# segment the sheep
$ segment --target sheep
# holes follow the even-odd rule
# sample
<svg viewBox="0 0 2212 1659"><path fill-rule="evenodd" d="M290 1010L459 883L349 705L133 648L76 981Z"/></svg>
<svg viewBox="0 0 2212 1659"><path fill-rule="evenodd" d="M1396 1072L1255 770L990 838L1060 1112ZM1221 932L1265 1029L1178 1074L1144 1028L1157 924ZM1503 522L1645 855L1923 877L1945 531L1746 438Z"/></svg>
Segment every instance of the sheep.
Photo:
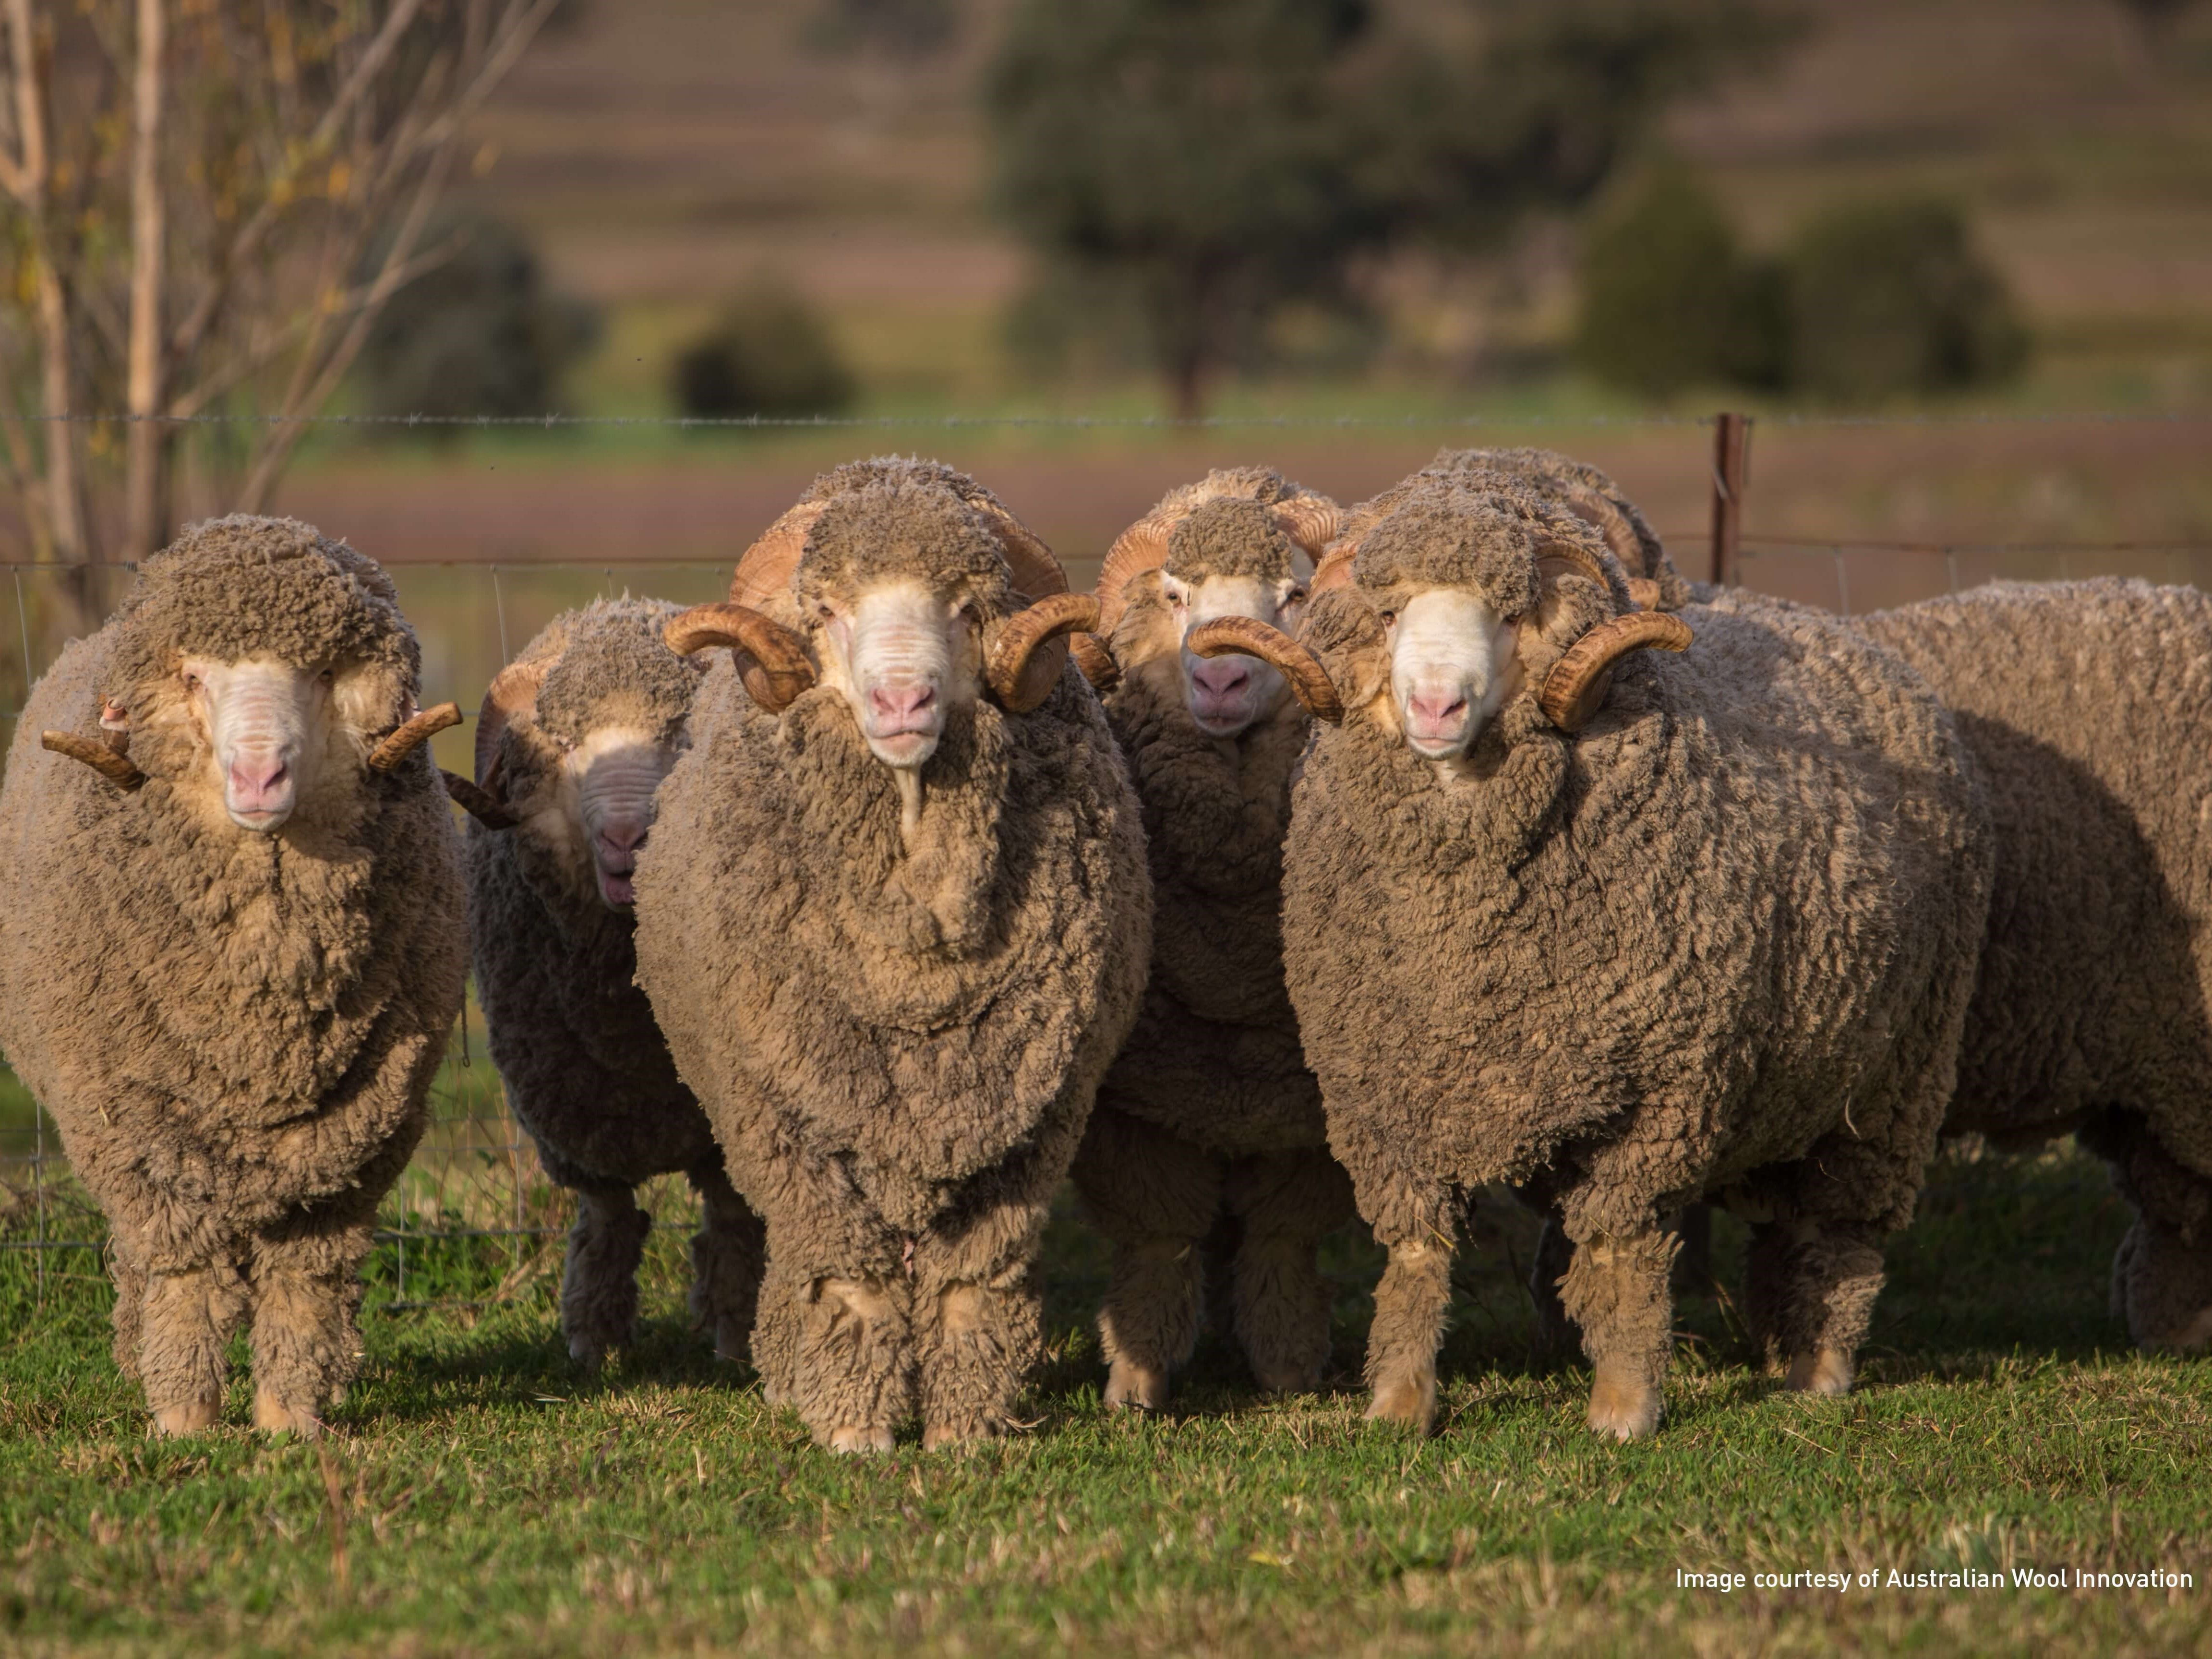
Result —
<svg viewBox="0 0 2212 1659"><path fill-rule="evenodd" d="M1905 665L1832 620L1727 596L1677 615L1630 611L1625 575L1594 531L1526 490L1484 490L1472 474L1428 478L1382 513L1357 509L1317 574L1301 639L1194 632L1192 650L1255 649L1341 703L1341 724L1321 726L1295 788L1284 877L1285 973L1336 1152L1388 1256L1368 1347L1370 1417L1431 1427L1458 1204L1472 1188L1499 1180L1560 1218L1574 1250L1560 1290L1593 1364L1590 1427L1626 1440L1658 1424L1669 1328L1668 1212L1708 1196L1749 1218L1786 1268L1768 1286L1794 1389L1843 1393L1881 1279L1881 1238L1908 1220L1950 1086L1988 895L1988 812L1948 714Z"/></svg>
<svg viewBox="0 0 2212 1659"><path fill-rule="evenodd" d="M896 1428L918 1410L927 1449L1000 1433L1041 1343L1037 1252L1048 1205L1080 1139L1097 1084L1134 1020L1150 951L1151 897L1139 807L1097 697L1069 664L1064 634L1097 625L1096 599L1071 593L1051 553L974 480L937 464L890 457L828 472L741 559L727 602L684 613L665 631L679 653L721 646L694 702L690 748L661 787L657 827L636 871L638 972L683 1077L708 1113L734 1186L766 1222L768 1259L750 1346L769 1399L793 1407L817 1443L841 1453L889 1450Z"/></svg>
<svg viewBox="0 0 2212 1659"><path fill-rule="evenodd" d="M1337 526L1335 506L1260 467L1220 471L1173 492L1113 544L1097 588L1115 678L1105 706L1142 800L1156 903L1151 982L1135 1029L1103 1085L1072 1174L1088 1214L1114 1243L1112 1278L1098 1323L1109 1372L1106 1404L1156 1409L1167 1401L1170 1371L1188 1358L1198 1330L1204 1240L1224 1206L1242 1224L1231 1279L1235 1328L1256 1380L1273 1391L1314 1388L1328 1356L1329 1297L1315 1261L1318 1240L1353 1217L1351 1183L1328 1153L1319 1085L1305 1066L1281 972L1280 876L1291 772L1306 744L1310 718L1279 672L1243 656L1194 659L1182 647L1191 628L1231 617L1291 626L1304 595L1302 578Z"/></svg>
<svg viewBox="0 0 2212 1659"><path fill-rule="evenodd" d="M0 836L9 850L0 902L0 1046L59 1127L72 1167L111 1224L115 1358L141 1384L159 1433L200 1431L220 1421L232 1331L251 1319L256 1426L311 1437L359 1366L359 1273L380 1200L396 1182L426 1124L426 1096L461 1005L466 959L459 833L422 741L460 716L452 705L416 714L420 653L384 570L350 548L290 520L238 515L193 526L143 567L120 611L90 637L72 642L30 694L0 790Z"/></svg>
<svg viewBox="0 0 2212 1659"><path fill-rule="evenodd" d="M2212 842L2203 758L2212 748L2212 598L2194 588L2109 579L2045 585L2003 583L1852 620L1855 629L1911 662L1950 707L1987 785L1997 848L1990 921L1945 1132L2015 1146L2069 1133L2111 1163L2118 1188L2137 1212L2113 1267L2114 1308L2137 1343L2154 1349L2196 1349L2212 1337Z"/></svg>
<svg viewBox="0 0 2212 1659"><path fill-rule="evenodd" d="M632 1336L637 1313L636 1270L651 1221L633 1194L640 1181L682 1170L702 1197L703 1225L693 1242L692 1314L726 1358L744 1358L763 1249L761 1224L731 1187L706 1116L676 1072L644 993L636 987L631 875L653 822L654 791L685 744L688 713L706 661L675 654L660 635L680 606L627 597L556 617L490 684L477 728L475 787L453 791L479 820L467 833L467 878L475 970L492 1057L550 1176L579 1194L562 1289L562 1327L571 1356L588 1371Z"/></svg>

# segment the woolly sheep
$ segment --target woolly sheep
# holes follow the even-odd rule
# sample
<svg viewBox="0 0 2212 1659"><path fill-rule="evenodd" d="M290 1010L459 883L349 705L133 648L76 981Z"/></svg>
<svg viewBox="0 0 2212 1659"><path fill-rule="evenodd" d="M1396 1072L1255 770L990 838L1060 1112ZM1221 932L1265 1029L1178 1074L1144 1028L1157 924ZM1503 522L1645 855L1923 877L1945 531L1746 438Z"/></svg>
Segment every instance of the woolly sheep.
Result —
<svg viewBox="0 0 2212 1659"><path fill-rule="evenodd" d="M311 1435L358 1366L358 1268L371 1244L373 1214L423 1132L426 1095L461 1002L466 966L459 836L422 740L459 715L451 705L415 716L420 653L386 573L367 557L292 520L239 515L193 527L143 567L118 616L66 650L30 694L0 792L0 834L9 850L0 899L0 1044L60 1127L75 1173L106 1211L112 1231L115 1357L143 1385L160 1432L203 1430L220 1419L230 1334L251 1319L257 1425Z"/></svg>
<svg viewBox="0 0 2212 1659"><path fill-rule="evenodd" d="M1358 510L1316 578L1302 642L1267 641L1277 659L1325 674L1345 708L1341 725L1321 727L1295 792L1285 873L1285 971L1337 1152L1389 1256L1370 1340L1370 1416L1430 1425L1459 1202L1479 1184L1504 1181L1561 1218L1574 1252L1560 1289L1594 1365L1591 1427L1627 1439L1656 1427L1669 1334L1668 1212L1716 1197L1750 1218L1787 1269L1765 1285L1794 1388L1843 1392L1881 1278L1881 1238L1907 1221L1951 1082L1988 891L1987 814L1948 714L1908 669L1832 621L1725 597L1675 617L1628 611L1626 578L1592 530L1524 491L1469 489L1480 476L1431 478L1380 514Z"/></svg>
<svg viewBox="0 0 2212 1659"><path fill-rule="evenodd" d="M1279 1391L1315 1387L1328 1358L1329 1298L1316 1263L1317 1241L1353 1215L1351 1183L1328 1152L1319 1086L1304 1064L1281 966L1280 874L1292 771L1307 740L1310 716L1274 669L1246 656L1195 659L1182 648L1190 629L1232 617L1288 627L1300 607L1311 560L1337 525L1334 505L1260 467L1217 472L1172 493L1114 543L1098 584L1102 623L1118 679L1105 704L1142 800L1156 902L1151 979L1136 1027L1103 1083L1072 1174L1090 1215L1115 1244L1112 1275L1100 1322L1110 1406L1160 1407L1197 1336L1203 1256L1199 1248L1224 1207L1240 1225L1231 1282L1235 1328L1257 1381Z"/></svg>
<svg viewBox="0 0 2212 1659"><path fill-rule="evenodd" d="M1986 784L1997 846L1990 920L1946 1130L2015 1146L2069 1133L2108 1160L2136 1216L2114 1263L2113 1300L2136 1341L2155 1348L2194 1349L2212 1336L2212 805L2202 757L2212 753L2212 598L2193 588L2105 580L2044 585L2004 583L1854 620L1852 626L1911 663L1950 706Z"/></svg>
<svg viewBox="0 0 2212 1659"><path fill-rule="evenodd" d="M653 820L653 793L685 745L688 713L706 662L675 654L661 637L678 605L626 597L559 616L492 682L476 732L476 789L454 789L481 820L468 831L467 873L476 976L491 1049L514 1109L553 1180L579 1194L562 1293L562 1327L572 1356L589 1369L631 1337L637 1313L636 1270L651 1221L633 1194L637 1183L660 1174L684 1171L702 1199L703 1225L693 1242L692 1314L725 1357L743 1358L764 1249L760 1223L731 1187L706 1116L678 1075L636 974L630 878Z"/></svg>
<svg viewBox="0 0 2212 1659"><path fill-rule="evenodd" d="M1070 665L1062 635L1097 624L1096 600L1066 592L1058 563L987 490L951 468L896 458L849 465L824 476L741 560L728 603L686 612L667 631L678 651L722 646L693 706L690 749L661 787L657 827L636 873L639 972L683 1075L708 1112L734 1185L766 1221L769 1255L751 1346L770 1399L793 1406L819 1443L842 1452L889 1449L894 1428L919 1408L926 1448L1000 1433L1040 1345L1037 1252L1048 1206L1080 1139L1097 1084L1134 1019L1150 947L1151 898L1138 805L1096 696Z"/></svg>

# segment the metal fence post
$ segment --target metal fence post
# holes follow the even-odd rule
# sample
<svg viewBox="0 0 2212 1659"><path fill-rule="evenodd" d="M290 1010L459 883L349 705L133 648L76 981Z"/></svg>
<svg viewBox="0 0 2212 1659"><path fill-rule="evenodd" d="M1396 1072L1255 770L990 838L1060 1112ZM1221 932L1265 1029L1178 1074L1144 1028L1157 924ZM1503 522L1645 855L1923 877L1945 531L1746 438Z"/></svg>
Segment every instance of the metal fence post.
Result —
<svg viewBox="0 0 2212 1659"><path fill-rule="evenodd" d="M1718 586L1733 588L1740 580L1739 554L1742 495L1747 478L1748 430L1751 418L1741 413L1723 411L1716 417L1716 437L1712 475L1711 581Z"/></svg>

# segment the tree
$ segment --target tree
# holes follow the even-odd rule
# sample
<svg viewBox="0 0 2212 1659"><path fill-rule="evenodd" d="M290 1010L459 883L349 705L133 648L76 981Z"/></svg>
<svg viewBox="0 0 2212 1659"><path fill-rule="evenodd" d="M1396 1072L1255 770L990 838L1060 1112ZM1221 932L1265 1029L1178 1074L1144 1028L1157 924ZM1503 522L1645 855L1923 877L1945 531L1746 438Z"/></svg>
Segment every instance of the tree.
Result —
<svg viewBox="0 0 2212 1659"><path fill-rule="evenodd" d="M446 256L424 234L460 159L465 125L561 0L0 0L0 449L36 556L71 563L149 552L167 537L182 421L223 410L270 416L242 447L205 448L227 473L218 494L240 510L264 506L311 414L334 392L392 294ZM93 508L119 477L125 514L118 543ZM89 418L121 410L129 418L119 458L110 426Z"/></svg>

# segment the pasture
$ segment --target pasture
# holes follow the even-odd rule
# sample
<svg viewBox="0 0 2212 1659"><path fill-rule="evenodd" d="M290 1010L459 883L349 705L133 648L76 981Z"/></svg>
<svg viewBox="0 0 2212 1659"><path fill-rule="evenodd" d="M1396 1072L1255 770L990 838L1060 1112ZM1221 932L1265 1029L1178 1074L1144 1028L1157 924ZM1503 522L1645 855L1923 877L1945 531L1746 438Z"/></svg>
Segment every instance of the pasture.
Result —
<svg viewBox="0 0 2212 1659"><path fill-rule="evenodd" d="M52 1256L40 1306L32 1252L0 1255L0 1638L10 1653L654 1654L738 1652L1230 1654L2196 1651L2206 1640L2212 1365L2135 1354L2106 1310L2105 1270L2125 1218L2098 1164L2061 1151L2031 1158L1945 1157L1893 1262L1860 1389L1839 1402L1788 1396L1755 1367L1728 1297L1685 1297L1667 1424L1648 1444L1599 1444L1582 1426L1588 1374L1532 1368L1522 1272L1531 1229L1504 1200L1485 1200L1460 1265L1440 1434L1425 1443L1362 1422L1358 1368L1376 1253L1347 1237L1332 1250L1336 1346L1327 1392L1276 1402L1254 1395L1230 1346L1210 1333L1173 1410L1154 1419L1104 1414L1091 1314L1104 1283L1103 1249L1064 1204L1048 1243L1050 1357L1024 1401L1028 1429L975 1452L848 1462L821 1454L743 1368L716 1364L681 1313L682 1231L654 1234L641 1345L586 1382L561 1356L555 1316L559 1240L410 1245L409 1298L441 1305L394 1312L393 1245L371 1264L367 1369L321 1446L270 1443L248 1430L242 1372L219 1431L158 1443L106 1353L106 1285L88 1255ZM2014 1568L2189 1572L2193 1589L2014 1589ZM1677 1573L1843 1572L1878 1576L1866 1589L1680 1589ZM1995 1573L1998 1589L1888 1588L1890 1571ZM1741 1235L1723 1218L1716 1242L1724 1279L1740 1261ZM5 1219L16 1239L33 1225L21 1203Z"/></svg>

